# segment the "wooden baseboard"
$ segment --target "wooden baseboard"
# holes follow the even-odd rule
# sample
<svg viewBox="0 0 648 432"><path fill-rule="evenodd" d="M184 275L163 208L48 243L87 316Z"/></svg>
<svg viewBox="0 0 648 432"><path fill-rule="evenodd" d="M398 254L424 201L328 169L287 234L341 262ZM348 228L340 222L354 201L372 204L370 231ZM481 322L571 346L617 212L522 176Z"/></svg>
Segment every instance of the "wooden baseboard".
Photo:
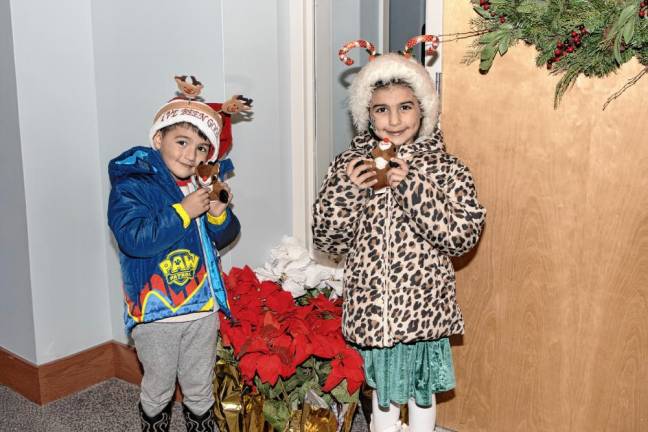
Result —
<svg viewBox="0 0 648 432"><path fill-rule="evenodd" d="M35 366L30 362L10 352L0 348L0 384L5 385L37 404L42 405L72 394L114 377L139 385L142 375L141 369L134 349L128 346L115 341L111 341L52 362L39 366Z"/></svg>
<svg viewBox="0 0 648 432"><path fill-rule="evenodd" d="M40 366L36 366L30 362L0 347L0 384L8 387L39 405L43 405L72 394L111 378L117 378L133 384L140 385L143 373L134 348L128 345L115 341L111 341L83 351ZM178 401L182 400L180 389L176 388L175 397Z"/></svg>
<svg viewBox="0 0 648 432"><path fill-rule="evenodd" d="M140 384L143 375L142 368L138 360L135 348L134 347L118 342L114 341L112 342L113 352L114 376L127 382L138 385Z"/></svg>
<svg viewBox="0 0 648 432"><path fill-rule="evenodd" d="M43 365L38 368L40 385L41 404L45 404L77 392L95 384L102 382L115 376L114 369L113 342L108 342L81 352Z"/></svg>
<svg viewBox="0 0 648 432"><path fill-rule="evenodd" d="M41 397L38 367L26 360L0 347L0 384L4 385L11 388L33 402L41 404Z"/></svg>

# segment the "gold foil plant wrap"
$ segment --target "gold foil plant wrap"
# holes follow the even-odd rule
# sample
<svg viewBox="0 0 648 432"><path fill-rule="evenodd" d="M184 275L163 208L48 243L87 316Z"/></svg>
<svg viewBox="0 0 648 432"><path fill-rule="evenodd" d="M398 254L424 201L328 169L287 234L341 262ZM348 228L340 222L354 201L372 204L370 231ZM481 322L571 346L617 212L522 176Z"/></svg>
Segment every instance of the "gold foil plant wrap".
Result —
<svg viewBox="0 0 648 432"><path fill-rule="evenodd" d="M272 426L267 422L263 413L264 400L262 395L257 393L255 394L243 394L243 432L272 432L273 430Z"/></svg>
<svg viewBox="0 0 648 432"><path fill-rule="evenodd" d="M242 396L243 386L239 370L230 353L222 349L218 349L219 357L215 366L215 377L213 383L214 397L215 395L214 413L219 430L233 432L243 432L241 428L241 421L243 417L242 408Z"/></svg>
<svg viewBox="0 0 648 432"><path fill-rule="evenodd" d="M264 402L262 395L249 393L249 388L242 383L240 373L236 364L229 359L227 353L222 351L225 357L220 357L217 362L215 368L214 390L215 398L214 412L219 430L223 432L272 432L273 428L265 419L263 412Z"/></svg>

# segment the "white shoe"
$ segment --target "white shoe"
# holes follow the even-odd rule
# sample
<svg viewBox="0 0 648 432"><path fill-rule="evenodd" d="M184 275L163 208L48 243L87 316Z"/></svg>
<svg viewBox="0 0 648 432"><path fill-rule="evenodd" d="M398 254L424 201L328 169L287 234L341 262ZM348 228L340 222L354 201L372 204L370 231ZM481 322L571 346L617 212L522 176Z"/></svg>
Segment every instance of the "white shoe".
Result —
<svg viewBox="0 0 648 432"><path fill-rule="evenodd" d="M409 428L407 424L397 421L394 425L382 430L383 431L376 431L373 426L373 422L374 421L370 422L370 432L408 432Z"/></svg>

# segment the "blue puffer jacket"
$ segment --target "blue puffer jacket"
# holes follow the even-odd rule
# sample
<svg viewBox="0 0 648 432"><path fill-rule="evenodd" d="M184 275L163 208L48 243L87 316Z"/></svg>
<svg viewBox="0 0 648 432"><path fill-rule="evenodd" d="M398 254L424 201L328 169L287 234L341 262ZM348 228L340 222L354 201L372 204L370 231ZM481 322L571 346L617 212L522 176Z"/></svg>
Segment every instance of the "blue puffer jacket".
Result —
<svg viewBox="0 0 648 432"><path fill-rule="evenodd" d="M199 224L193 219L186 227L173 205L181 202L184 196L156 150L144 147L134 147L111 161L108 168L112 187L109 199L108 223L119 245L125 303L124 321L128 333L137 324L200 311L210 311L217 307L209 280L208 269L219 269L217 254L207 251L202 247ZM231 243L240 232L240 223L229 208L225 220L219 224L201 221L210 240L204 239L205 244L211 244L217 251Z"/></svg>

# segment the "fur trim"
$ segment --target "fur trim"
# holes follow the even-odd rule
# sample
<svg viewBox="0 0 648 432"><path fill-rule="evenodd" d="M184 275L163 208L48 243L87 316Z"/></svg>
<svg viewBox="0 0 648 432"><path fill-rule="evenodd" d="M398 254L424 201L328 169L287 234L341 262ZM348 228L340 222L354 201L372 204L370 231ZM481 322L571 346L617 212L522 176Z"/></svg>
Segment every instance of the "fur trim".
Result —
<svg viewBox="0 0 648 432"><path fill-rule="evenodd" d="M362 68L350 86L349 106L357 132L363 132L367 130L369 117L368 107L374 90L373 85L378 81L386 82L396 78L408 83L419 101L422 111L423 118L419 136L432 136L438 120L439 103L434 83L426 69L416 59L408 58L396 53L391 53L377 57Z"/></svg>

